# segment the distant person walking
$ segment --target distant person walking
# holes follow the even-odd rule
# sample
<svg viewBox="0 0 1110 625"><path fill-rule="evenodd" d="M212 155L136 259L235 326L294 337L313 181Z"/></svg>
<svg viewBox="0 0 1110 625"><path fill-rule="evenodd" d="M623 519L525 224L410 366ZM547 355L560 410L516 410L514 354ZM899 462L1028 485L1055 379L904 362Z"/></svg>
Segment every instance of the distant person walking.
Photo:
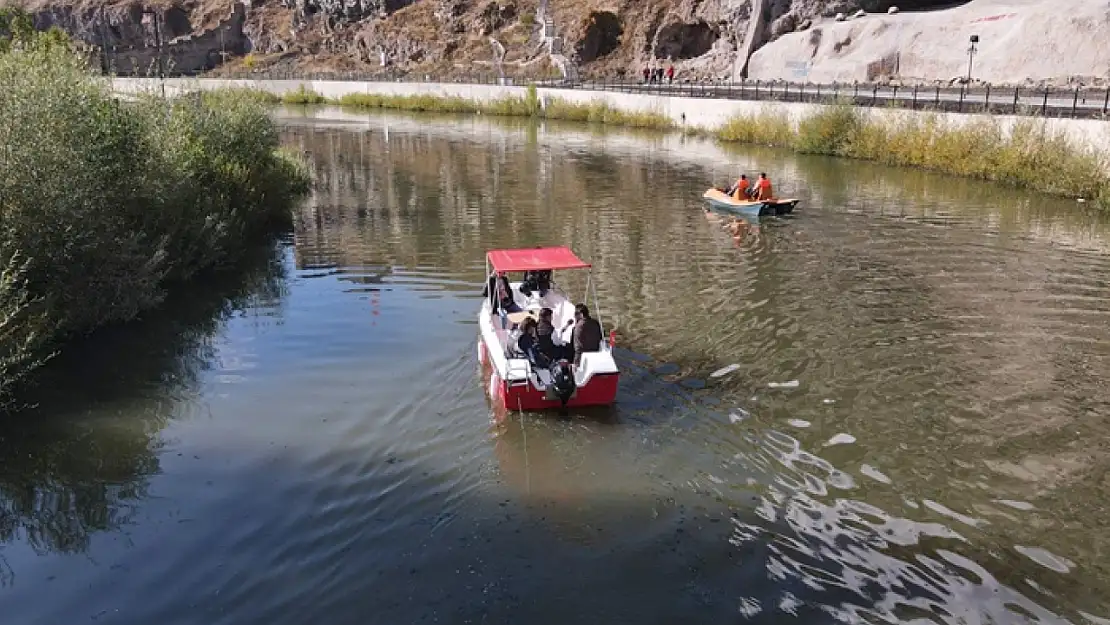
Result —
<svg viewBox="0 0 1110 625"><path fill-rule="evenodd" d="M666 74L668 83L673 84L675 72L673 64L670 64L667 69Z"/></svg>
<svg viewBox="0 0 1110 625"><path fill-rule="evenodd" d="M642 71L644 84L648 84L650 81L650 68L645 64Z"/></svg>

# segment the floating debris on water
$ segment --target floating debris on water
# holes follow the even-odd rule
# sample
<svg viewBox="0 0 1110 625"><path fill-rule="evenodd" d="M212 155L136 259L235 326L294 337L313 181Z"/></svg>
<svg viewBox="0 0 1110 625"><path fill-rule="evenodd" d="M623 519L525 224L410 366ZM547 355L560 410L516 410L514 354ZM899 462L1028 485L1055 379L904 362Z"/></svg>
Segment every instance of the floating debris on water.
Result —
<svg viewBox="0 0 1110 625"><path fill-rule="evenodd" d="M1059 556L1039 547L1028 547L1020 545L1015 545L1014 549L1031 560L1047 568L1060 573L1068 573L1076 564L1065 557Z"/></svg>
<svg viewBox="0 0 1110 625"><path fill-rule="evenodd" d="M740 368L740 365L735 363L726 366L715 371L710 374L710 378L716 378L721 377L733 372Z"/></svg>
<svg viewBox="0 0 1110 625"><path fill-rule="evenodd" d="M797 379L784 382L771 382L766 385L770 388L796 388L801 384Z"/></svg>
<svg viewBox="0 0 1110 625"><path fill-rule="evenodd" d="M892 480L887 476L871 465L865 464L860 466L860 473L877 481L888 485L892 483Z"/></svg>
<svg viewBox="0 0 1110 625"><path fill-rule="evenodd" d="M835 403L835 400L826 398L826 399L823 400L823 403L827 405L830 405Z"/></svg>
<svg viewBox="0 0 1110 625"><path fill-rule="evenodd" d="M850 434L842 433L838 433L826 442L824 446L831 446L841 444L851 444L856 442L856 438Z"/></svg>
<svg viewBox="0 0 1110 625"><path fill-rule="evenodd" d="M807 428L811 426L810 422L800 419L788 419L788 424L794 427L801 428Z"/></svg>

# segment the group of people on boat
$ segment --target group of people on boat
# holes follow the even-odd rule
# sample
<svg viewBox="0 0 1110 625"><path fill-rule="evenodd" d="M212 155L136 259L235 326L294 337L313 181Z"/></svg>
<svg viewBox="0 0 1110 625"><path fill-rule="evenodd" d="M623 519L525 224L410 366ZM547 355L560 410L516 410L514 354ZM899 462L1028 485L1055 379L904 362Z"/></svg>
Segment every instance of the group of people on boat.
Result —
<svg viewBox="0 0 1110 625"><path fill-rule="evenodd" d="M586 352L595 352L599 350L603 338L599 322L591 317L588 307L584 304L575 305L574 318L568 320L562 328L556 329L553 323L553 311L549 308L540 309L538 321L531 317L525 318L520 325L517 340L517 347L534 365L545 368L560 360L567 360L577 367L581 361L582 354ZM573 325L572 337L569 343L564 337L566 331Z"/></svg>
<svg viewBox="0 0 1110 625"><path fill-rule="evenodd" d="M490 286L494 289L494 296L490 298L495 313L501 317L503 329L509 329L513 332L511 340L533 365L545 368L560 360L568 360L578 367L583 353L599 351L603 338L600 323L591 317L588 307L581 303L575 306L573 318L566 321L562 328L555 328L553 321L553 310L547 307L541 308L537 319L531 316L525 317L520 323L508 328L508 314L524 311L514 298L508 277L504 273L490 277L484 296L489 296ZM528 297L537 292L542 299L551 288L551 270L527 271L519 290ZM574 326L570 341L565 338L566 331Z"/></svg>
<svg viewBox="0 0 1110 625"><path fill-rule="evenodd" d="M761 172L758 178L754 184L747 178L746 174L741 174L740 178L724 192L730 196L737 201L770 201L773 197L773 188L770 180L765 173Z"/></svg>

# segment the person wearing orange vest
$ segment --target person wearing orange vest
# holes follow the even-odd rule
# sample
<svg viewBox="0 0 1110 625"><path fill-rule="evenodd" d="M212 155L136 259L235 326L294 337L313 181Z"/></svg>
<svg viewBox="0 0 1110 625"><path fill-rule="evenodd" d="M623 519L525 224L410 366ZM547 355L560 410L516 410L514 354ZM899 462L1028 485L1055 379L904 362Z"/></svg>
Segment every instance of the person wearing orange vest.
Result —
<svg viewBox="0 0 1110 625"><path fill-rule="evenodd" d="M760 176L756 184L756 201L768 201L772 199L773 195L773 190L771 182L767 177L765 173L760 173Z"/></svg>
<svg viewBox="0 0 1110 625"><path fill-rule="evenodd" d="M739 179L732 188L732 193L730 194L735 200L740 201L747 200L749 196L750 183L745 174L742 174Z"/></svg>

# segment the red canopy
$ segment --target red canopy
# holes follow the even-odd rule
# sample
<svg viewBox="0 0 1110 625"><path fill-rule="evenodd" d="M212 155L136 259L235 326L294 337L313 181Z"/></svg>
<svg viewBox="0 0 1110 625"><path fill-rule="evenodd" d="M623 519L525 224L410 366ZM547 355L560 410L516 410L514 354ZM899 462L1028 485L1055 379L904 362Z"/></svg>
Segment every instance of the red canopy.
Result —
<svg viewBox="0 0 1110 625"><path fill-rule="evenodd" d="M578 258L569 248L563 247L498 250L487 251L487 258L494 271L499 272L588 268L592 266Z"/></svg>

